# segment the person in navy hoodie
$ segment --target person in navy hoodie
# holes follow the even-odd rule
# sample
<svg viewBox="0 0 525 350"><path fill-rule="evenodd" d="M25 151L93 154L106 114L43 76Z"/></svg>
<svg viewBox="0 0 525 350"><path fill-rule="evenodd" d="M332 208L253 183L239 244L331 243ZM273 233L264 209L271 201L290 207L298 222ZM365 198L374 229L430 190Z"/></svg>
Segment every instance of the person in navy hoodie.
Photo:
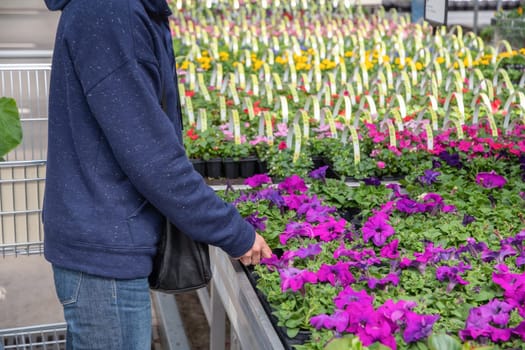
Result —
<svg viewBox="0 0 525 350"><path fill-rule="evenodd" d="M45 258L52 264L57 295L63 306L67 327L67 349L143 350L151 348L151 308L148 278L165 217L194 239L219 247L232 257L239 258L243 264L256 264L264 257L270 257L271 251L264 240L240 215L233 206L220 199L193 168L185 153L182 140L182 123L172 44L168 22L171 12L165 0L44 0L49 10L61 10L54 48L49 99L49 130L47 168L43 213Z"/></svg>

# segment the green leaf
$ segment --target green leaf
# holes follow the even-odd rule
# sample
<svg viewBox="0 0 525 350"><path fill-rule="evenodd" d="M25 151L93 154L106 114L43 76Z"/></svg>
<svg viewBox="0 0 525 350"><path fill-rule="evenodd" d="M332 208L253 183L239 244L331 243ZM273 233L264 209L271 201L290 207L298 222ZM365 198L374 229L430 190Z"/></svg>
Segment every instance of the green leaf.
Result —
<svg viewBox="0 0 525 350"><path fill-rule="evenodd" d="M461 344L457 340L450 336L446 334L432 334L428 339L428 345L430 350L461 350Z"/></svg>
<svg viewBox="0 0 525 350"><path fill-rule="evenodd" d="M329 342L324 348L324 350L360 350L373 349L369 348L363 346L360 340L356 337L351 336L349 337L337 338ZM377 349L382 350L383 348L379 348Z"/></svg>
<svg viewBox="0 0 525 350"><path fill-rule="evenodd" d="M19 117L18 109L14 99L5 97L1 97L0 100L0 158L1 158L14 148L21 143L22 137L22 130Z"/></svg>

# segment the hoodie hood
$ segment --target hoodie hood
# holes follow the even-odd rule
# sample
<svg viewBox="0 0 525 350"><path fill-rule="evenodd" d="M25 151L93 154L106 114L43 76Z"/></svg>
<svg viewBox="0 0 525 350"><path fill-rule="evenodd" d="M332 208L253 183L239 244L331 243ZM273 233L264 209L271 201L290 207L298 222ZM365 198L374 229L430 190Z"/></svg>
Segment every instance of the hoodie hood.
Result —
<svg viewBox="0 0 525 350"><path fill-rule="evenodd" d="M143 5L147 12L158 16L167 17L171 15L172 13L168 5L166 0L140 0L143 4ZM46 5L50 11L61 10L72 0L45 0Z"/></svg>
<svg viewBox="0 0 525 350"><path fill-rule="evenodd" d="M45 0L46 6L47 6L49 10L54 11L58 10L62 10L71 0Z"/></svg>

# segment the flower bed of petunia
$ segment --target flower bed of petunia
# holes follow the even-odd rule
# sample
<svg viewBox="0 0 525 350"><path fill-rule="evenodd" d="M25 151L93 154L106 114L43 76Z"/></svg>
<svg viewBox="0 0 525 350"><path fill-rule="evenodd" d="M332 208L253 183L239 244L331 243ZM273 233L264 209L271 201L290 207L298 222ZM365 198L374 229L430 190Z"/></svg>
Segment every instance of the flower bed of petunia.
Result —
<svg viewBox="0 0 525 350"><path fill-rule="evenodd" d="M325 177L326 167L317 169L304 178L294 175L273 186L267 175L257 175L245 181L252 189L225 194L270 243L276 254L255 269L256 287L270 306L279 326L284 327L292 340L300 330L310 332L310 338L302 345L295 345L296 349L350 348L350 340L372 348L379 345L393 349L442 349L507 348L522 349L525 338L525 252L522 247L525 236L525 186L522 178L525 173L525 157L510 162L500 154L493 157L502 159L492 171L479 171L487 166L488 157L465 158L459 157L452 162L450 157L433 156L428 169L422 168L398 183L385 184L373 179L351 185Z"/></svg>

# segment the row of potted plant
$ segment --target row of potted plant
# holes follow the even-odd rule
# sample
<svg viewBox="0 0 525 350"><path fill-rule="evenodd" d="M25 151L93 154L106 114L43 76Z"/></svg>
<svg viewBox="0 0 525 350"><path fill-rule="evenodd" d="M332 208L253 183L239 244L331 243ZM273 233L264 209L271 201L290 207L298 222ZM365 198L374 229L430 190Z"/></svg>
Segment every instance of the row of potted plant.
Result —
<svg viewBox="0 0 525 350"><path fill-rule="evenodd" d="M390 165L397 154L381 150L384 159L370 159L366 149L367 124L375 123L377 128L386 129L385 121L390 120L395 127L396 136L415 119L428 119L434 132L454 125L454 123L476 125L477 121L488 119L493 129L498 128L498 136L506 132L509 124L518 122L525 110L525 97L522 85L512 83L514 72L499 69L505 60L519 60L523 55L502 46L496 49L485 45L474 35L438 31L434 37L429 28L410 25L402 16L380 12L365 17L362 11L352 11L347 18L326 12L315 13L299 12L273 8L263 13L259 8L248 6L244 8L245 18L220 7L214 10L212 5L205 18L200 18L197 11L179 11L173 24L176 50L180 53L179 66L186 112L187 133L185 142L190 158L201 159L258 157L261 162L272 162L267 167L271 175L280 177L293 173L303 173L319 162L317 150L332 142L334 149L341 150L347 157L335 154L337 159L329 163L349 168L356 158L352 142L347 139L338 141L317 141L319 134L330 131L332 138L348 125L355 125L363 149L357 177L365 176L375 168L378 160ZM293 130L292 120L302 113L306 114L309 126L299 117L302 142L278 139L282 129ZM234 110L239 116L240 135L233 136L235 127L227 121ZM219 72L231 81L217 86ZM370 29L374 40L368 40L361 27ZM341 43L334 29L339 27L345 35ZM204 129L200 114L194 117L196 109L206 115ZM266 28L266 34L258 30L255 36L248 33L255 28ZM339 172L345 176L355 176L353 169ZM304 22L309 15L313 15L312 26L307 26ZM318 74L322 83L319 92L315 87ZM343 53L338 59L328 48ZM402 53L405 57L404 62L398 58ZM194 45L199 40L198 51ZM343 79L344 71L348 82Z"/></svg>

